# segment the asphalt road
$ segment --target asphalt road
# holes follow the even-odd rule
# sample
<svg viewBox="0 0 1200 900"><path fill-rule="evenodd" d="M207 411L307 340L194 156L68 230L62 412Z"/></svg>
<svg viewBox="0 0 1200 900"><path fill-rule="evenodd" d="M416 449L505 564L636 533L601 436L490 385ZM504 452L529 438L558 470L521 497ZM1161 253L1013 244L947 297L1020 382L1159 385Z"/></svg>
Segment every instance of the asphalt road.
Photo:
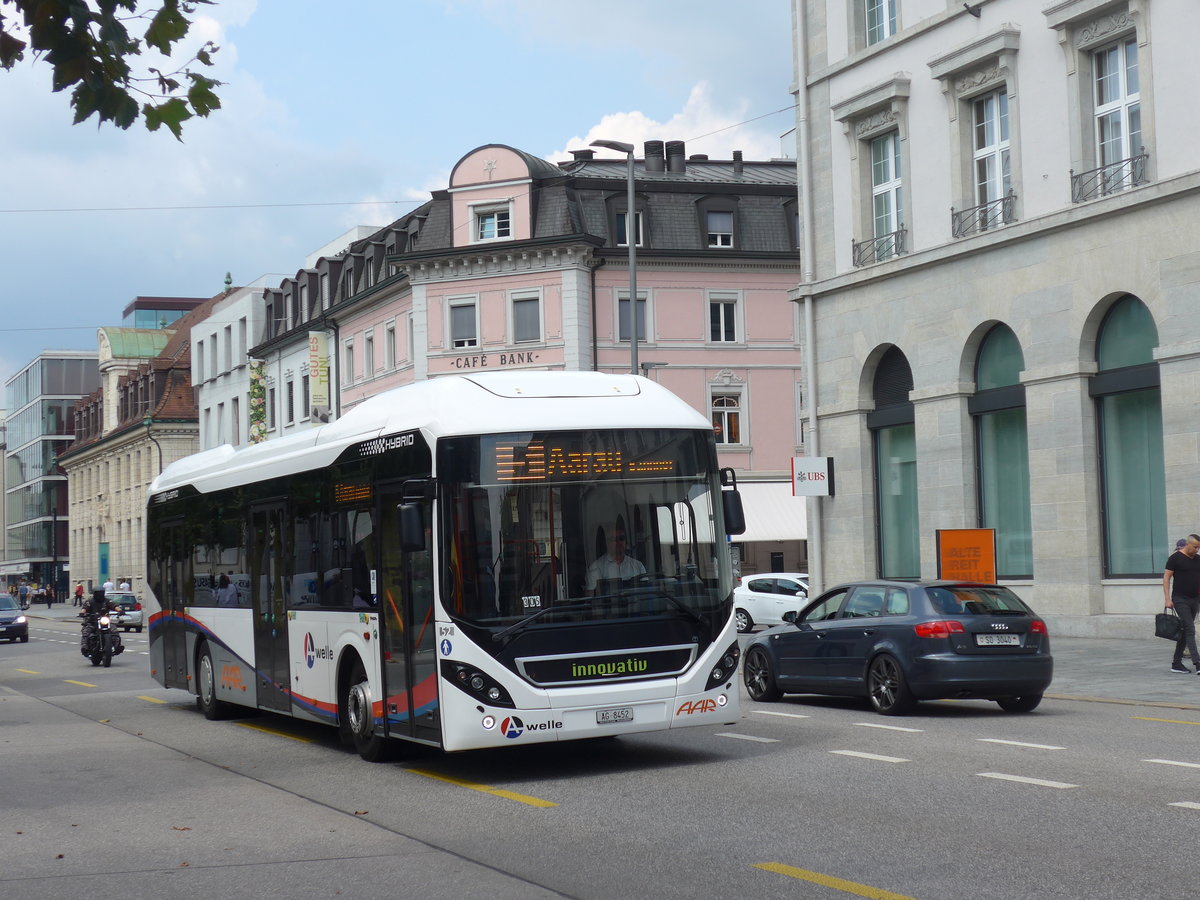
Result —
<svg viewBox="0 0 1200 900"><path fill-rule="evenodd" d="M0 896L18 898L107 897L378 897L923 898L1170 898L1191 895L1195 875L1189 838L1200 822L1200 710L1144 703L1110 703L1048 698L1033 715L1009 715L988 702L930 702L909 718L880 718L859 702L809 697L762 705L746 700L738 727L444 756L418 748L396 763L369 765L339 746L331 730L269 715L208 723L183 692L161 689L148 677L145 635L126 635L127 651L108 669L95 669L78 653L76 625L35 620L30 644L0 645Z"/></svg>

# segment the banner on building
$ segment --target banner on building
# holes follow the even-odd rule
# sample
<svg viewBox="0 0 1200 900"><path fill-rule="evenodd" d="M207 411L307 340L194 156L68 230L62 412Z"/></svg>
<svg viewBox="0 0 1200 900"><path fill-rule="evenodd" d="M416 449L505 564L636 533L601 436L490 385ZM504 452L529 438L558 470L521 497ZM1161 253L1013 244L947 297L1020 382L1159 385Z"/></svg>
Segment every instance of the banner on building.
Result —
<svg viewBox="0 0 1200 900"><path fill-rule="evenodd" d="M310 407L307 413L314 421L329 422L331 409L328 340L326 332L308 332L309 401Z"/></svg>
<svg viewBox="0 0 1200 900"><path fill-rule="evenodd" d="M261 360L249 359L249 398L248 421L249 426L248 441L252 444L264 441L266 437L267 414L266 407L266 377L265 362Z"/></svg>
<svg viewBox="0 0 1200 900"><path fill-rule="evenodd" d="M833 457L792 457L792 484L794 496L834 496L833 476L834 470Z"/></svg>

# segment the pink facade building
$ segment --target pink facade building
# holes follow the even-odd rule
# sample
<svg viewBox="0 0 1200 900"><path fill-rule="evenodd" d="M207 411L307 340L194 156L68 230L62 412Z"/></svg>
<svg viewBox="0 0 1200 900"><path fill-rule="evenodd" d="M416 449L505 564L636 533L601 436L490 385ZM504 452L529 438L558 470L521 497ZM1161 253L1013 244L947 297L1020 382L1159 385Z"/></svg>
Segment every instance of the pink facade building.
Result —
<svg viewBox="0 0 1200 900"><path fill-rule="evenodd" d="M417 209L265 292L267 331L250 355L268 362L268 436L322 421L387 388L446 374L503 369L628 371L631 366L626 159L595 159L591 150L573 151L574 160L555 165L508 146L488 145L469 152L453 168L448 185ZM741 546L743 572L802 569L807 564L804 501L790 496L790 459L803 453L801 333L798 308L787 295L799 278L795 161L687 158L683 142L649 141L635 167L637 294L633 310L640 338L639 369L713 419L721 465L736 469L751 526ZM318 381L329 373L328 413Z"/></svg>

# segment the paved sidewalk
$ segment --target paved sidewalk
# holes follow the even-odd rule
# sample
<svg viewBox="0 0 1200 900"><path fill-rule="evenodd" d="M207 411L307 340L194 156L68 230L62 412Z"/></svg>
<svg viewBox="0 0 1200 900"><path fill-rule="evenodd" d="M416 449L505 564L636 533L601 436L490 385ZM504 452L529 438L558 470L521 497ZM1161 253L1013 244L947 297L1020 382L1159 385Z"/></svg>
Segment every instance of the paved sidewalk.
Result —
<svg viewBox="0 0 1200 900"><path fill-rule="evenodd" d="M1187 675L1172 673L1170 669L1173 647L1170 642L1152 637L1111 638L1055 637L1051 634L1051 646L1055 662L1055 676L1046 696L1059 699L1136 703L1200 710L1200 676L1191 671ZM34 618L74 621L79 610L69 604L56 604L49 610L40 605L31 608L27 614ZM1192 670L1191 661L1185 661Z"/></svg>

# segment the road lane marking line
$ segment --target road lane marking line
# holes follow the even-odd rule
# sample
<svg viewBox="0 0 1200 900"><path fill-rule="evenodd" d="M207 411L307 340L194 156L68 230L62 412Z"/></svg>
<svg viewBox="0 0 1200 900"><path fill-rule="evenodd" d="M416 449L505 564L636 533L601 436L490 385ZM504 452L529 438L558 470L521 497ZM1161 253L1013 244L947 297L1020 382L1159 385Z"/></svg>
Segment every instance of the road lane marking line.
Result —
<svg viewBox="0 0 1200 900"><path fill-rule="evenodd" d="M80 686L90 687L93 688L98 686L95 684L89 683L81 681L66 679L64 682Z"/></svg>
<svg viewBox="0 0 1200 900"><path fill-rule="evenodd" d="M1194 763L1179 761L1160 759L1147 759L1142 762L1193 768L1200 768L1200 763Z"/></svg>
<svg viewBox="0 0 1200 900"><path fill-rule="evenodd" d="M311 739L294 735L281 731L266 727L244 722L236 722L238 726L258 731L275 736L287 738L298 742L311 743Z"/></svg>
<svg viewBox="0 0 1200 900"><path fill-rule="evenodd" d="M777 739L734 733L718 733L716 736L763 743L770 743L779 742Z"/></svg>
<svg viewBox="0 0 1200 900"><path fill-rule="evenodd" d="M141 699L150 702L160 704L166 704L170 701L163 700L161 699L143 695L138 695L137 699Z"/></svg>
<svg viewBox="0 0 1200 900"><path fill-rule="evenodd" d="M914 728L874 723L861 722L859 723L852 723L857 726L911 733L921 733L925 730Z"/></svg>
<svg viewBox="0 0 1200 900"><path fill-rule="evenodd" d="M809 882L846 893L876 900L914 900L911 897L820 873L774 862L752 864L756 868L793 878Z"/></svg>
<svg viewBox="0 0 1200 900"><path fill-rule="evenodd" d="M833 750L828 752L833 754L884 762L896 763L909 762L909 759L848 750Z"/></svg>
<svg viewBox="0 0 1200 900"><path fill-rule="evenodd" d="M1137 720L1177 724L1191 725L1195 726L1200 725L1199 721L1179 720L1150 717L1134 716L1130 718Z"/></svg>
<svg viewBox="0 0 1200 900"><path fill-rule="evenodd" d="M1079 785L1067 783L1000 773L986 772L981 773L977 773L977 777L982 777L1015 782L1060 789L1066 789L1079 787Z"/></svg>
<svg viewBox="0 0 1200 900"><path fill-rule="evenodd" d="M16 671L27 674L40 674L38 671L21 668L18 668Z"/></svg>
<svg viewBox="0 0 1200 900"><path fill-rule="evenodd" d="M1182 808L1200 810L1200 803L1185 801L1175 802L1169 804L1169 805Z"/></svg>
<svg viewBox="0 0 1200 900"><path fill-rule="evenodd" d="M763 710L754 710L754 714L781 717L800 719L806 719L811 717L809 715Z"/></svg>
<svg viewBox="0 0 1200 900"><path fill-rule="evenodd" d="M441 781L454 785L508 799L531 806L543 808L557 807L557 803L539 798L469 781L462 779L426 770L414 769L407 769L411 773L432 779Z"/></svg>
<svg viewBox="0 0 1200 900"><path fill-rule="evenodd" d="M980 742L985 742L1036 749L1053 750L1065 750L1066 748L1061 746L1040 744L1000 739L994 739L987 738L983 739L976 739Z"/></svg>

